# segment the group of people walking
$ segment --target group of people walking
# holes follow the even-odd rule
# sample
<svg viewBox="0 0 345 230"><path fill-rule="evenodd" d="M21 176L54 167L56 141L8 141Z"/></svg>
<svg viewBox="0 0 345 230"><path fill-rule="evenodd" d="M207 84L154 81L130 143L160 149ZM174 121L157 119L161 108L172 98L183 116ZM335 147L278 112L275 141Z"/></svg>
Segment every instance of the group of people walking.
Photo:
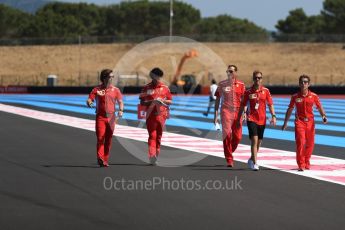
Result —
<svg viewBox="0 0 345 230"><path fill-rule="evenodd" d="M97 161L100 167L109 167L109 154L111 146L112 137L114 132L115 126L117 119L123 115L124 104L120 90L112 85L112 81L114 77L113 71L109 69L101 70L100 78L101 84L92 90L86 102L88 107L93 107L94 100L96 100L96 125L97 147ZM148 152L150 164L155 165L160 152L161 140L166 119L169 117L169 106L172 102L172 96L168 87L161 80L164 74L160 68L155 68L150 71L151 82L143 87L140 96L139 95L140 104L146 108L146 124L149 136L148 141ZM116 103L118 104L119 110L116 117Z"/></svg>
<svg viewBox="0 0 345 230"><path fill-rule="evenodd" d="M234 167L233 155L242 138L242 123L246 120L251 144L251 156L248 161L248 167L253 170L259 170L259 165L257 159L258 154L263 138L266 125L266 106L271 114L270 123L275 126L277 121L272 98L269 89L263 86L263 73L257 69L252 74L253 84L247 91L244 83L238 79L238 69L236 65L229 65L226 70L227 78L217 85L215 80L212 80L209 105L207 111L204 115L208 116L210 109L214 104L214 125L222 125L222 136L225 159L228 167ZM296 157L299 172L310 168L310 159L314 147L315 125L313 110L314 105L319 110L323 123L327 123L326 115L318 96L309 90L310 77L302 74L299 78L300 91L292 96L286 113L282 130L286 130L288 121L296 106L295 121ZM100 167L109 167L109 152L117 118L122 116L124 107L121 94L118 88L110 85L114 76L112 70L106 69L101 72L100 77L102 84L92 90L87 101L87 106L92 107L95 99L97 101L96 114L97 160ZM169 107L172 103L172 96L168 87L161 80L164 74L160 68L155 68L150 71L151 82L143 87L139 97L140 105L146 107L146 124L149 136L148 141L148 155L150 164L155 166L160 152L161 140L166 120L169 116ZM119 113L115 114L115 103L119 104Z"/></svg>
<svg viewBox="0 0 345 230"><path fill-rule="evenodd" d="M221 105L220 113L224 153L228 168L234 166L233 155L242 137L242 122L246 120L251 144L251 156L248 161L248 167L253 170L258 171L259 167L257 159L258 154L263 138L266 125L266 109L267 105L271 115L270 124L276 126L277 118L274 108L272 97L268 88L263 86L263 75L261 71L255 70L252 75L253 84L247 91L243 82L238 79L237 66L233 65L229 65L226 71L228 78L220 82L214 95L216 97L215 102L214 123L216 127L219 122L219 106ZM295 119L296 159L299 171L310 170L310 160L314 146L315 130L315 124L313 110L314 105L319 110L323 123L327 123L327 118L324 110L317 95L309 90L310 81L310 77L302 74L299 78L299 84L300 90L292 96L284 119L284 123L281 129L284 131L287 127L288 120L296 106Z"/></svg>
<svg viewBox="0 0 345 230"><path fill-rule="evenodd" d="M237 66L233 65L229 65L226 71L228 77L219 83L215 96L217 97L215 104L214 122L216 126L218 122L218 113L219 105L221 104L220 114L222 127L224 153L228 168L234 166L233 158L233 154L241 140L242 136L242 122L246 119L249 133L249 137L251 141L251 156L247 163L249 167L254 170L259 170L259 167L257 163L257 154L261 145L266 124L266 105L268 105L270 112L272 116L271 123L276 126L276 116L274 110L273 101L269 90L262 85L263 73L257 70L253 72L253 85L247 91L244 83L238 79Z"/></svg>

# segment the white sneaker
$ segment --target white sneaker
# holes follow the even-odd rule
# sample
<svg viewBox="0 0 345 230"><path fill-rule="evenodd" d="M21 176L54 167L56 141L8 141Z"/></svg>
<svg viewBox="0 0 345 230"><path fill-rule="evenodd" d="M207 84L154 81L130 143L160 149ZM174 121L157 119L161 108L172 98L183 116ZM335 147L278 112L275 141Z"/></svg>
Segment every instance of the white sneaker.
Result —
<svg viewBox="0 0 345 230"><path fill-rule="evenodd" d="M254 170L254 163L251 158L248 160L248 168Z"/></svg>
<svg viewBox="0 0 345 230"><path fill-rule="evenodd" d="M258 171L259 169L259 165L258 164L254 164L253 169L254 171Z"/></svg>
<svg viewBox="0 0 345 230"><path fill-rule="evenodd" d="M157 157L155 156L152 157L151 158L150 156L149 161L152 166L156 166L157 165L156 161L157 163Z"/></svg>

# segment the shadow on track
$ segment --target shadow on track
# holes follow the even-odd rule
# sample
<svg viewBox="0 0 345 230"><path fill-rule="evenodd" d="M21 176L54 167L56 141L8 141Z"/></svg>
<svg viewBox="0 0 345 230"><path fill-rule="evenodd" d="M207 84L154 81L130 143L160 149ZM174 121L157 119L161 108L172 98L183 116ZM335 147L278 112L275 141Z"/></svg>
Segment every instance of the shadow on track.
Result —
<svg viewBox="0 0 345 230"><path fill-rule="evenodd" d="M42 167L51 168L49 167L56 168L54 167L58 168L60 167L65 168L63 167L70 168L101 168L97 165L41 165Z"/></svg>

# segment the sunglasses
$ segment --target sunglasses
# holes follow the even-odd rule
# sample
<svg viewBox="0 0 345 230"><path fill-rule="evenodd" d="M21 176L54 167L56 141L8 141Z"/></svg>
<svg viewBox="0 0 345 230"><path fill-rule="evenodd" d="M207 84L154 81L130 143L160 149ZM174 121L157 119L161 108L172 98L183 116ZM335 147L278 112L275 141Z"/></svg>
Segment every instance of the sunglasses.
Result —
<svg viewBox="0 0 345 230"><path fill-rule="evenodd" d="M228 70L225 72L229 73L233 73L235 71L233 70Z"/></svg>
<svg viewBox="0 0 345 230"><path fill-rule="evenodd" d="M261 77L253 77L253 80L261 80L263 78Z"/></svg>
<svg viewBox="0 0 345 230"><path fill-rule="evenodd" d="M300 81L301 84L309 84L309 81Z"/></svg>

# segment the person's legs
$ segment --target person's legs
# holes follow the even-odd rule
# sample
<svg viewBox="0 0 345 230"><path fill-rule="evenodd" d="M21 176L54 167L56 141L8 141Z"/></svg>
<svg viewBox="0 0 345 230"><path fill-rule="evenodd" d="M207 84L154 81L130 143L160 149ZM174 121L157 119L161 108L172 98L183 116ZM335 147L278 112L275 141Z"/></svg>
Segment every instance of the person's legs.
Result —
<svg viewBox="0 0 345 230"><path fill-rule="evenodd" d="M315 130L315 123L313 119L312 121L308 121L306 125L306 138L305 155L305 167L306 169L310 169L310 160L313 150L314 146Z"/></svg>
<svg viewBox="0 0 345 230"><path fill-rule="evenodd" d="M257 125L257 132L258 138L256 153L256 157L257 159L257 155L259 151L259 149L262 143L265 129L265 125ZM255 164L257 164L257 161L255 161Z"/></svg>
<svg viewBox="0 0 345 230"><path fill-rule="evenodd" d="M147 118L146 123L149 136L148 141L148 148L149 148L148 152L149 158L156 156L156 149L157 131L157 125L156 116L152 115Z"/></svg>
<svg viewBox="0 0 345 230"><path fill-rule="evenodd" d="M104 163L107 164L108 164L110 149L111 149L112 139L115 127L115 120L116 118L114 114L113 116L107 119L106 129L105 133L104 150Z"/></svg>
<svg viewBox="0 0 345 230"><path fill-rule="evenodd" d="M257 154L259 151L259 149L262 143L263 139L258 139L257 150Z"/></svg>
<svg viewBox="0 0 345 230"><path fill-rule="evenodd" d="M211 102L209 102L207 110L205 114L206 114L207 117L208 115L208 114L212 105Z"/></svg>
<svg viewBox="0 0 345 230"><path fill-rule="evenodd" d="M104 144L106 128L106 121L103 117L99 116L96 116L96 127L97 145L97 159L102 161L103 163L104 159Z"/></svg>
<svg viewBox="0 0 345 230"><path fill-rule="evenodd" d="M252 136L251 139L251 158L254 164L257 164L257 159L258 143L259 143L258 140L258 136L256 135L254 136Z"/></svg>
<svg viewBox="0 0 345 230"><path fill-rule="evenodd" d="M298 167L303 170L305 167L305 147L306 139L305 132L306 134L305 128L305 124L303 121L297 120L295 122L295 132L296 150L296 159Z"/></svg>
<svg viewBox="0 0 345 230"><path fill-rule="evenodd" d="M215 100L210 97L207 110L205 113L203 113L204 116L208 116L208 114L212 106L213 108L215 101Z"/></svg>
<svg viewBox="0 0 345 230"><path fill-rule="evenodd" d="M232 133L231 146L231 150L233 153L237 149L238 145L240 142L242 138L242 118L240 121L240 126L238 127L236 123L237 122L233 122L232 127ZM238 120L237 119L237 114L236 112L234 121Z"/></svg>
<svg viewBox="0 0 345 230"><path fill-rule="evenodd" d="M247 125L249 134L250 142L251 140L251 156L248 161L248 167L251 169L256 171L259 170L259 166L257 164L257 153L262 140L262 128L260 133L260 126L258 126L255 122L249 121L247 121Z"/></svg>
<svg viewBox="0 0 345 230"><path fill-rule="evenodd" d="M160 152L161 140L162 136L165 123L166 119L166 117L162 116L157 116L157 124L156 141L156 152L157 158Z"/></svg>
<svg viewBox="0 0 345 230"><path fill-rule="evenodd" d="M223 145L224 153L226 161L229 166L233 166L233 157L231 147L231 140L232 132L231 127L233 122L234 121L230 119L230 115L229 112L222 111L221 115L222 129Z"/></svg>

